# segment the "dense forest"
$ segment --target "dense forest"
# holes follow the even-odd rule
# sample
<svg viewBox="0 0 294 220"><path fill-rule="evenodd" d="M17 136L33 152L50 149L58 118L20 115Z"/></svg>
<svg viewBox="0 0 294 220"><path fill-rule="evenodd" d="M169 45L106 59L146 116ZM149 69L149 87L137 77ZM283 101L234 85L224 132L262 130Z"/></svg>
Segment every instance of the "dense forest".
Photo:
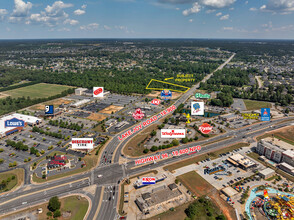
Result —
<svg viewBox="0 0 294 220"><path fill-rule="evenodd" d="M293 100L293 90L291 85L286 86L282 85L279 85L275 87L273 85L269 85L268 88L259 89L257 85L248 86L249 84L249 78L248 76L250 73L255 74L255 70L246 70L246 71L236 68L234 69L223 69L222 71L218 71L205 83L200 83L200 89L206 90L209 92L215 91L219 91L222 93L217 94L217 99L212 99L211 102L212 105L227 107L230 106L230 103L233 103L233 98L252 99L252 100L267 101L274 102L283 106L288 106Z"/></svg>

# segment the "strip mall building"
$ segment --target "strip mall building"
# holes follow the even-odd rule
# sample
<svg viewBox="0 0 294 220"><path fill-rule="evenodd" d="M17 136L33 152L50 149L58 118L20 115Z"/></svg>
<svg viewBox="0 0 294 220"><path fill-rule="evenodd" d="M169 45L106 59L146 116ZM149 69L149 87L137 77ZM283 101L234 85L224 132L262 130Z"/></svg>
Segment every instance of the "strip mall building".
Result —
<svg viewBox="0 0 294 220"><path fill-rule="evenodd" d="M15 114L8 115L1 118L0 119L0 138L4 137L8 135L18 131L23 130L23 127L5 127L5 121L15 118L19 120L23 120L25 122L25 126L30 125L28 126L32 126L40 124L42 121L42 119L32 116L22 114L14 113Z"/></svg>

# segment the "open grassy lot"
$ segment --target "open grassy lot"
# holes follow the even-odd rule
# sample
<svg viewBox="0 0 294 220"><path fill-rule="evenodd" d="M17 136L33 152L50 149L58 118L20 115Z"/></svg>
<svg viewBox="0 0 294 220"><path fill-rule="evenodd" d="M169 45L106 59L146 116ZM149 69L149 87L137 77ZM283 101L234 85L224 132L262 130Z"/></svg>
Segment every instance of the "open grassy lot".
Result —
<svg viewBox="0 0 294 220"><path fill-rule="evenodd" d="M210 153L198 156L185 160L169 165L163 168L170 171L192 164L209 158L214 159L218 157L219 155L220 154L235 150L236 149L243 147L249 146L249 144L247 143L240 143L233 145ZM200 152L201 154L201 151Z"/></svg>
<svg viewBox="0 0 294 220"><path fill-rule="evenodd" d="M150 132L157 129L157 124L153 124L139 133L134 136L126 145L123 149L123 153L126 155L131 156L137 156L146 155L143 153L144 147L144 140L150 137Z"/></svg>
<svg viewBox="0 0 294 220"><path fill-rule="evenodd" d="M29 96L31 99L40 98L46 98L55 95L59 94L63 91L69 88L71 88L70 86L58 85L52 84L40 83L33 85L24 87L6 91L1 93L4 93L2 94L10 95L12 98L25 97Z"/></svg>
<svg viewBox="0 0 294 220"><path fill-rule="evenodd" d="M230 220L236 219L236 216L233 208L221 198L219 192L203 178L198 174L194 171L193 171L186 173L177 177L184 185L187 188L195 195L198 197L205 196L211 197L210 198L213 203L213 206L215 206L215 209L220 209L227 219ZM206 216L207 215L201 215L200 213L199 217L203 216L207 217L202 220L211 219ZM198 219L202 219L203 218L196 218Z"/></svg>
<svg viewBox="0 0 294 220"><path fill-rule="evenodd" d="M276 138L281 140L287 143L294 145L294 126L290 126L283 129L279 129L276 131L270 132L263 135L259 136L256 138L258 141L267 137L272 137L272 135Z"/></svg>
<svg viewBox="0 0 294 220"><path fill-rule="evenodd" d="M66 219L76 220L80 220L83 219L87 211L89 205L87 199L83 198L84 197L79 197L80 199L79 198L78 200L78 196L70 196L72 197L67 197L62 200L61 212L71 212L71 217Z"/></svg>
<svg viewBox="0 0 294 220"><path fill-rule="evenodd" d="M177 177L185 186L186 188L190 189L193 194L199 197L208 194L212 190L214 189L212 185L211 185L204 179L194 171L192 171L187 173L186 173Z"/></svg>
<svg viewBox="0 0 294 220"><path fill-rule="evenodd" d="M9 177L11 180L4 189L0 189L0 193L10 191L10 190L19 186L23 183L24 179L24 170L22 169L17 169L6 172L0 173L0 182L4 181L2 180L7 180ZM12 176L15 176L15 179L12 179Z"/></svg>
<svg viewBox="0 0 294 220"><path fill-rule="evenodd" d="M259 101L249 100L245 99L243 100L245 105L246 105L247 110L260 110L262 108L270 108L272 106L271 103L267 102Z"/></svg>
<svg viewBox="0 0 294 220"><path fill-rule="evenodd" d="M67 211L71 213L69 217L64 217L61 215L61 217L58 217L58 220L82 220L84 217L87 211L89 204L87 199L83 197L77 196L73 196L65 197L58 200L61 202L61 214ZM47 207L48 206L48 202L42 204L17 212L16 213L4 216L1 216L0 219L2 219L2 217L9 217L12 219L19 219L19 217L27 216L26 215L26 213L33 213L36 218L41 220L46 219L55 219L52 217L47 217L46 213L49 211ZM36 212L38 208L42 208L43 212L40 214L36 214Z"/></svg>
<svg viewBox="0 0 294 220"><path fill-rule="evenodd" d="M274 136L277 138L281 139L281 140L290 144L294 145L294 126L290 126L292 127L288 127L284 129L280 129L276 132L274 132Z"/></svg>
<svg viewBox="0 0 294 220"><path fill-rule="evenodd" d="M169 220L176 219L183 220L188 216L185 213L185 209L188 208L188 207L190 203L186 203L180 206L175 207L175 209L174 211L170 211L170 210L166 212L160 214L150 218L147 220Z"/></svg>

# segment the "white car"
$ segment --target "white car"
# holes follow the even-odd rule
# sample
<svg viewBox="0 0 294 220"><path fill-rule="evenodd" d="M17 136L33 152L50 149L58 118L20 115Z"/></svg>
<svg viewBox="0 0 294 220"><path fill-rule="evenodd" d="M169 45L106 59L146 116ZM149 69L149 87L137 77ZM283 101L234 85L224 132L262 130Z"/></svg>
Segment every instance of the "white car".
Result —
<svg viewBox="0 0 294 220"><path fill-rule="evenodd" d="M99 178L100 178L103 176L101 175L96 176Z"/></svg>

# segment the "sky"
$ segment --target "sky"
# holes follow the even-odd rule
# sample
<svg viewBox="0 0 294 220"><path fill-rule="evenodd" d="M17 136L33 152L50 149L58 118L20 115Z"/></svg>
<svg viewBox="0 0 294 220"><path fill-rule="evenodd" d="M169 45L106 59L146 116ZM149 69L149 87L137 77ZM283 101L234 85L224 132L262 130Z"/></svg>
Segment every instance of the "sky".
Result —
<svg viewBox="0 0 294 220"><path fill-rule="evenodd" d="M65 0L61 1L49 0L0 0L0 39L37 39L60 38L221 38L254 39L294 39L294 0L175 0Z"/></svg>

